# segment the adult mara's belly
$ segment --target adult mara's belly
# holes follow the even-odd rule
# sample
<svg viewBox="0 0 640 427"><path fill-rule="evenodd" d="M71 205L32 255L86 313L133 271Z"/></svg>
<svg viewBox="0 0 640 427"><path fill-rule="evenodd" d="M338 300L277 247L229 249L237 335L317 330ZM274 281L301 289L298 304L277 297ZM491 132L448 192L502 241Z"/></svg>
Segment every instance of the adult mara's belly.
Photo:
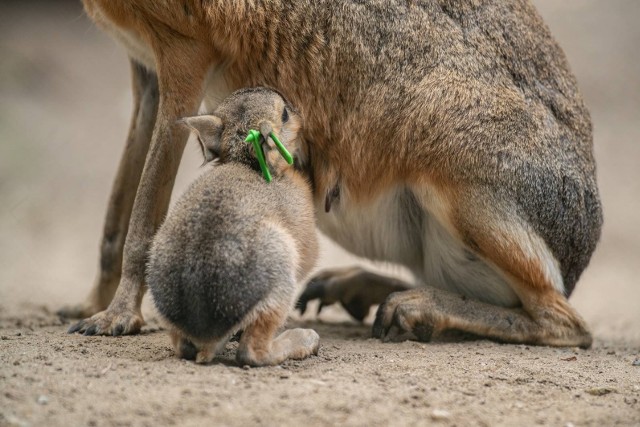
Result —
<svg viewBox="0 0 640 427"><path fill-rule="evenodd" d="M386 261L404 265L413 270L422 270L422 210L409 190L404 187L395 187L367 204L357 203L352 200L347 189L341 189L339 198L332 203L329 212L325 212L325 202L321 199L316 207L316 215L319 229L337 243L354 254L374 260Z"/></svg>
<svg viewBox="0 0 640 427"><path fill-rule="evenodd" d="M506 307L518 306L520 302L505 276L474 253L448 231L431 213L429 205L424 210L412 192L405 187L396 187L368 204L360 204L352 202L347 191L341 190L340 199L331 204L330 212L325 212L323 200L316 207L318 226L320 230L346 249L358 255L374 260L381 260L403 265L409 268L423 284L455 292L483 302Z"/></svg>

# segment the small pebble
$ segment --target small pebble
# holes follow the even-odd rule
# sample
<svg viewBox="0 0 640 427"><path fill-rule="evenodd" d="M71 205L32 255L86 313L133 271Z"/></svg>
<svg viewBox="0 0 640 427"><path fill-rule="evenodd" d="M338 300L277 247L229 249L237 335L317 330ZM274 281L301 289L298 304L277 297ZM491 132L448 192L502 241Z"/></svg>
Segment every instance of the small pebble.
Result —
<svg viewBox="0 0 640 427"><path fill-rule="evenodd" d="M575 425L571 422L567 422L564 427L575 427Z"/></svg>
<svg viewBox="0 0 640 427"><path fill-rule="evenodd" d="M251 369L250 368L250 366L248 365L243 365L242 369L247 370Z"/></svg>
<svg viewBox="0 0 640 427"><path fill-rule="evenodd" d="M434 409L431 414L431 418L434 420L445 420L450 418L451 416L450 412L446 410L440 409Z"/></svg>
<svg viewBox="0 0 640 427"><path fill-rule="evenodd" d="M632 366L640 366L640 358L635 359L632 363Z"/></svg>
<svg viewBox="0 0 640 427"><path fill-rule="evenodd" d="M41 405L45 405L48 404L49 400L49 398L48 397L44 395L40 395L37 399L37 403Z"/></svg>

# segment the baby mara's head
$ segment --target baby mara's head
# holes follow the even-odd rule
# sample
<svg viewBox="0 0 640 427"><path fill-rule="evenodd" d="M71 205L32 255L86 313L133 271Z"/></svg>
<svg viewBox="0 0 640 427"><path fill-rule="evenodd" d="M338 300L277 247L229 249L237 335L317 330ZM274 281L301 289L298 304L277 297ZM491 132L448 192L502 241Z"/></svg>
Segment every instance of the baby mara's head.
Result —
<svg viewBox="0 0 640 427"><path fill-rule="evenodd" d="M298 154L301 148L300 132L302 124L302 117L292 105L278 92L268 88L259 87L238 90L225 99L212 114L185 118L180 121L196 134L206 163L216 160L221 163L236 162L246 163L258 172L260 168L253 145L245 141L250 130L257 130L260 134L260 140L269 169L277 176L289 166L276 148L270 134L274 134L294 157Z"/></svg>

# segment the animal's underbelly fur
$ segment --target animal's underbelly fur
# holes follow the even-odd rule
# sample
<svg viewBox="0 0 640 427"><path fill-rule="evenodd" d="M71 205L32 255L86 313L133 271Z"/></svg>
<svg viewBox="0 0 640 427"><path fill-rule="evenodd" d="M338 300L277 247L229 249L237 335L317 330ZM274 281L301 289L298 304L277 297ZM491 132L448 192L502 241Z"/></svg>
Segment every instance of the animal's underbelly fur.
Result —
<svg viewBox="0 0 640 427"><path fill-rule="evenodd" d="M366 205L352 203L347 192L342 190L339 201L333 204L329 213L324 212L324 203L318 203L316 210L319 229L346 249L357 255L372 259L400 264L409 268L423 284L453 291L487 303L510 307L519 305L519 300L504 277L452 236L431 214L420 207L409 190L398 186Z"/></svg>

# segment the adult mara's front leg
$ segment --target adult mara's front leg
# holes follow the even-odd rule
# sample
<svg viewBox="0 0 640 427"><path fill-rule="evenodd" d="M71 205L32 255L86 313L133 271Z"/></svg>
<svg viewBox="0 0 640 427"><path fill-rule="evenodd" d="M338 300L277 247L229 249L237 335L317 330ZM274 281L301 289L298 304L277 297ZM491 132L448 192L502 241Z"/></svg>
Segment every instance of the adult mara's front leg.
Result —
<svg viewBox="0 0 640 427"><path fill-rule="evenodd" d="M115 295L107 309L77 323L69 329L69 333L78 332L87 335L117 335L138 333L143 323L140 307L146 287L144 282L147 251L154 233L160 224L166 212L178 167L188 135L181 126L176 126L176 121L182 117L195 114L201 101L205 75L210 63L209 49L195 41L182 38L164 38L162 46L153 46L156 59L156 65L160 94L160 99L155 127L133 207L128 233L125 241L121 280Z"/></svg>
<svg viewBox="0 0 640 427"><path fill-rule="evenodd" d="M106 309L112 300L119 284L121 275L123 250L135 197L149 147L157 114L159 99L158 83L155 72L148 70L132 58L131 62L133 99L134 107L127 140L113 185L107 211L100 250L100 258L98 276L88 298L82 303L64 307L57 312L62 316L72 318L84 318Z"/></svg>
<svg viewBox="0 0 640 427"><path fill-rule="evenodd" d="M318 299L319 303L317 313L321 311L323 307L339 302L353 318L359 321L363 321L369 313L371 307L383 303L390 294L409 289L411 285L398 279L374 273L357 266L329 269L321 272L310 279L295 305L301 314L305 313L309 302Z"/></svg>

